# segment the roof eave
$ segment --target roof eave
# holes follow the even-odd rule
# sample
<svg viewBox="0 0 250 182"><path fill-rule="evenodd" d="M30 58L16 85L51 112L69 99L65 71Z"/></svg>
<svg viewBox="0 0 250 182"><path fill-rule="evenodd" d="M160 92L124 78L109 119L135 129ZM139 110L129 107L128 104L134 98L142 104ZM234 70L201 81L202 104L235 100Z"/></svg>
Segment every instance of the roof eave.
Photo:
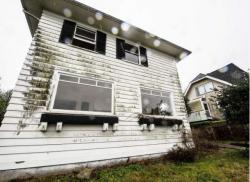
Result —
<svg viewBox="0 0 250 182"><path fill-rule="evenodd" d="M83 10L80 11L81 14L88 13L96 14L94 13L99 12L103 13L103 19L104 23L107 22L106 28L107 26L108 28L109 29L103 31L110 33L110 31L109 24L113 22L115 26L116 25L120 25L123 21L93 8L81 3L74 0L49 0L51 1L45 0L42 1L38 0L34 1L36 2L29 0L21 0L21 3L24 9L25 10L30 12L40 18L42 10L47 7L49 7L51 12L58 14L58 11L62 16L62 11L59 11L59 4L60 5L64 7L67 7L67 5L72 7L72 12L79 10L79 8ZM147 47L151 48L169 55L169 56L173 57L175 61L179 62L181 60L185 57L191 54L191 51L188 50L168 41L156 36L148 40L144 37L143 39L142 35L149 34L151 34L150 33L132 25L131 24L132 30L136 33L133 35L125 35L125 33L122 33L117 36L124 37L124 39L127 39L133 41L138 39L138 42ZM31 16L30 16L25 13L25 16L32 36L33 36L37 26L38 22L34 21ZM153 47L152 43L154 39L158 39L162 42L161 43L159 47ZM51 4L49 3L53 3L57 4L57 6L47 6ZM186 56L182 57L181 56L184 52ZM138 37L138 33L140 35L141 33L141 37ZM29 7L33 7L31 9L27 8Z"/></svg>
<svg viewBox="0 0 250 182"><path fill-rule="evenodd" d="M29 15L28 16L25 12L24 15L25 13L25 17L27 21L30 32L33 37L34 31L32 28L33 27L30 20ZM25 7L24 0L21 0L21 3L24 10L26 10Z"/></svg>

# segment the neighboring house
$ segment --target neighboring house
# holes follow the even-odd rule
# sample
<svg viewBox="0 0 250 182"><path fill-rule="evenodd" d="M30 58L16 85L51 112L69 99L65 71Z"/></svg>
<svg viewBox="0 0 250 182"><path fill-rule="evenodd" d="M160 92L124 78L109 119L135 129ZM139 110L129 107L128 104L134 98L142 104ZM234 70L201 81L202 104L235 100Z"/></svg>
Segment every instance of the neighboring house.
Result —
<svg viewBox="0 0 250 182"><path fill-rule="evenodd" d="M22 4L33 39L16 84L0 130L0 170L11 170L28 168L29 172L38 172L40 167L54 166L46 169L53 170L88 165L100 165L157 156L164 154L176 144L181 144L180 126L190 129L186 117L186 111L177 71L176 64L184 56L190 54L189 51L140 29L85 5L72 0L21 0ZM58 165L68 165L63 168Z"/></svg>
<svg viewBox="0 0 250 182"><path fill-rule="evenodd" d="M220 111L220 107L217 102L215 98L217 94L216 90L226 86L231 86L235 84L247 73L232 63L219 69L207 74L203 74L201 73L194 78L189 84L184 94L188 101L188 104L191 110L191 113L188 118L190 122L210 120L223 119L223 115Z"/></svg>

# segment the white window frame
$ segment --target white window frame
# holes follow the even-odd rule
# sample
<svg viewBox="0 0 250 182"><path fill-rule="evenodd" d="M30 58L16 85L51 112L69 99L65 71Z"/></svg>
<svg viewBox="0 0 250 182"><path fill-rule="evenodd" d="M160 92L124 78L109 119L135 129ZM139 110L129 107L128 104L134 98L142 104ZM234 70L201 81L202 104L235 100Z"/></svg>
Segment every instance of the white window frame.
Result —
<svg viewBox="0 0 250 182"><path fill-rule="evenodd" d="M197 96L200 96L210 92L211 92L215 91L213 90L207 91L205 85L209 84L210 83L211 83L214 90L214 85L213 82L208 82L203 84L202 84L198 86L197 85L197 90L199 95ZM199 89L199 87L203 87L203 88L205 92L202 94L200 94Z"/></svg>
<svg viewBox="0 0 250 182"><path fill-rule="evenodd" d="M93 29L91 29L87 27L80 25L76 24L74 32L73 39L78 39L78 40L92 44L96 46L97 31ZM79 29L83 29L89 32L94 32L95 34L95 36L94 41L86 40L88 39L86 36L87 39L78 37L76 35L79 35L77 34L76 33L76 31L79 26ZM83 37L85 37L80 35L79 36Z"/></svg>
<svg viewBox="0 0 250 182"><path fill-rule="evenodd" d="M126 57L122 59L125 61L136 65L142 65L141 62L140 46L140 44L131 42L126 40L125 39L125 44L129 44L135 47L137 47L138 51L138 64L132 61L126 59ZM126 52L125 47L124 48L124 52Z"/></svg>
<svg viewBox="0 0 250 182"><path fill-rule="evenodd" d="M206 82L208 83L204 84L205 92L208 93L212 91L213 91L214 87L213 83L211 82ZM211 89L208 91L207 92L206 85L210 84L212 85L212 89Z"/></svg>
<svg viewBox="0 0 250 182"><path fill-rule="evenodd" d="M97 29L94 29L94 28L87 25L81 23L77 21L71 19L65 18L67 20L75 22L76 24L73 36L73 39L77 39L88 43L93 43L92 44L94 43L90 41L88 42L88 40L82 39L75 37L75 33L76 29L77 26L81 27L87 30L95 32L95 42L97 38ZM71 43L66 45L68 45L68 46L79 49L90 52L95 53L99 53L95 51L97 50L93 50L78 46L74 45ZM96 42L94 44L96 49Z"/></svg>
<svg viewBox="0 0 250 182"><path fill-rule="evenodd" d="M98 79L91 78L82 76L83 75L73 74L68 72L60 71L55 71L54 78L52 85L54 85L54 89L52 90L52 94L51 101L49 105L49 108L47 112L54 113L60 113L75 114L79 114L98 115L114 115L114 91L115 83L108 80ZM80 78L96 81L96 83L95 87L107 88L108 87L97 86L98 81L103 82L107 82L111 84L113 86L109 89L111 89L111 112L107 112L89 111L83 111L73 110L55 109L53 108L54 106L59 81L60 75L64 75L73 77L77 77L79 78L77 83L78 85L80 80ZM81 84L86 85L93 86L93 85L82 83L79 84ZM77 82L66 81L65 82L75 83Z"/></svg>
<svg viewBox="0 0 250 182"><path fill-rule="evenodd" d="M174 100L173 93L171 91L163 90L157 90L149 88L143 87L139 87L139 96L140 100L139 98L140 105L139 103L140 111L141 113L146 116L149 116L161 118L176 118L176 112ZM172 106L172 115L170 116L161 115L157 115L143 114L142 101L142 94L143 94L141 90L143 89L148 90L151 92L151 93L151 94L144 94L147 95L151 95L158 96L160 95L154 95L153 93L152 95L152 91L159 92L161 93L161 97L165 97L167 96L162 96L162 93L162 92L169 93L171 108Z"/></svg>

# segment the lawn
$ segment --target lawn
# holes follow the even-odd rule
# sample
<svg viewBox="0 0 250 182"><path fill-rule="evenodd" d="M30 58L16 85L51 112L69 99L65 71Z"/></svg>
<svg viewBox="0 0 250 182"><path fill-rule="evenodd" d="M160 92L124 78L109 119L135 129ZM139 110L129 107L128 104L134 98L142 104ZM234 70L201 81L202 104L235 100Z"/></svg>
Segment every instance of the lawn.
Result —
<svg viewBox="0 0 250 182"><path fill-rule="evenodd" d="M203 182L226 182L230 181L235 182L248 182L248 173L249 163L247 158L243 157L239 150L229 149L222 149L215 153L206 155L202 157L195 162L191 163L183 163L175 164L177 163L168 162L163 160L144 164L133 164L105 169L100 170L96 171L94 176L87 182L163 182L190 182L194 181ZM76 174L70 174L57 176L45 177L30 180L27 182L40 182L44 181L49 182L73 182L80 181L76 176Z"/></svg>

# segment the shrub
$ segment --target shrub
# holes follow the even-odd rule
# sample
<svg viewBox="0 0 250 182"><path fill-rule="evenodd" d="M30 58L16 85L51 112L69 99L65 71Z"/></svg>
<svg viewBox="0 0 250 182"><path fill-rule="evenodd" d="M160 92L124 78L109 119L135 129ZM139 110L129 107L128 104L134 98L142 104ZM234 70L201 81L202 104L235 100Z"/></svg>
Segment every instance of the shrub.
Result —
<svg viewBox="0 0 250 182"><path fill-rule="evenodd" d="M247 146L245 149L240 152L242 152L242 156L248 158L249 160L249 148Z"/></svg>
<svg viewBox="0 0 250 182"><path fill-rule="evenodd" d="M237 124L235 123L242 124L248 124L249 122L249 74L245 72L244 77L242 77L234 86L228 87L224 87L216 92L218 92L218 94L216 100L217 100L221 108L228 123L233 124Z"/></svg>
<svg viewBox="0 0 250 182"><path fill-rule="evenodd" d="M210 136L209 138L208 135L205 135L205 130L201 129L203 130L197 129L193 129L192 131L192 135L193 141L195 145L197 153L201 154L202 153L208 153L213 152L219 150L219 146L216 144L211 142Z"/></svg>
<svg viewBox="0 0 250 182"><path fill-rule="evenodd" d="M192 127L192 134L199 135L196 137L200 140L216 141L217 140L228 140L243 141L246 139L244 138L249 138L249 134L248 129L247 127L247 132L244 132L247 126L245 126L238 124L229 124L231 125L224 123L217 125L218 124L213 124L209 126L197 127Z"/></svg>
<svg viewBox="0 0 250 182"><path fill-rule="evenodd" d="M12 94L12 90L7 91L5 92L0 90L0 126L2 121L4 117L4 115L5 113L10 99Z"/></svg>
<svg viewBox="0 0 250 182"><path fill-rule="evenodd" d="M197 152L195 148L193 147L184 147L176 146L170 150L167 154L165 158L168 160L176 162L194 162L196 158L197 154Z"/></svg>
<svg viewBox="0 0 250 182"><path fill-rule="evenodd" d="M202 141L196 141L195 144L196 150L199 152L213 152L219 150L219 146L217 144L209 142L210 141L205 141L206 140Z"/></svg>

